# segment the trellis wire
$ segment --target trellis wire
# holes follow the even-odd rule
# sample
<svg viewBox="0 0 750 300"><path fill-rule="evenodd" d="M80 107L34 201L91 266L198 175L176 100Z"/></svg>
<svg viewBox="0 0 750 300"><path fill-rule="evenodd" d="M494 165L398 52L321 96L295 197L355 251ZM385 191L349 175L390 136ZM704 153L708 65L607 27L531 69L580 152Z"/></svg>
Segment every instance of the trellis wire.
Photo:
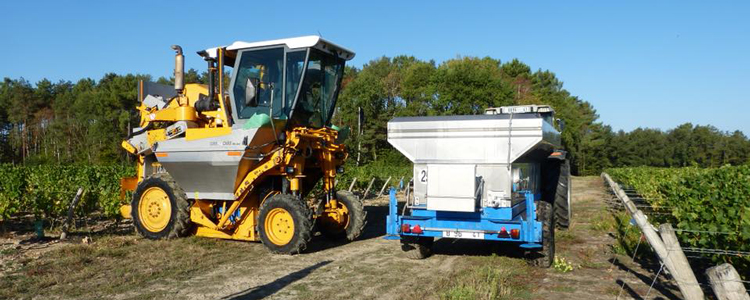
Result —
<svg viewBox="0 0 750 300"><path fill-rule="evenodd" d="M732 235L736 235L739 233L737 232L722 232L714 231L696 230L676 229L673 230L675 231L682 232L701 233L721 234Z"/></svg>
<svg viewBox="0 0 750 300"><path fill-rule="evenodd" d="M690 247L683 247L684 252L696 253L707 254L724 255L739 256L750 256L750 252L733 250L721 249L704 248Z"/></svg>
<svg viewBox="0 0 750 300"><path fill-rule="evenodd" d="M660 268L654 277L654 278L644 298L644 299L648 299L648 297L655 283L658 279L659 275L660 275L664 268L664 262L662 262Z"/></svg>
<svg viewBox="0 0 750 300"><path fill-rule="evenodd" d="M639 240L635 249L633 255L631 263L633 263L635 262L635 258L637 254L637 252L642 240L643 240L643 234L640 235ZM618 299L624 289L625 281L623 280L620 291L619 292L617 298ZM614 260L613 258L613 262L611 267L614 266ZM630 274L630 271L628 271L628 274Z"/></svg>

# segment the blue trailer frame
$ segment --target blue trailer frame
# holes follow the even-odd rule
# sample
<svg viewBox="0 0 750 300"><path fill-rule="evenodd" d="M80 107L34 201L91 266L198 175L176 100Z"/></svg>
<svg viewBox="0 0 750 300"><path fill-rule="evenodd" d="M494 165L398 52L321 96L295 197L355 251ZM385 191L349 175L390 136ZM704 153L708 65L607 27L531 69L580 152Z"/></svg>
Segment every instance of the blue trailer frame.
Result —
<svg viewBox="0 0 750 300"><path fill-rule="evenodd" d="M438 211L423 209L413 209L410 216L398 215L396 193L396 189L392 188L390 192L389 211L386 222L386 234L385 239L398 240L405 236L442 238L445 231L468 232L484 232L484 240L511 242L520 243L520 247L529 249L542 248L542 223L536 220L536 206L534 199L541 199L541 195L536 195L528 191L522 191L525 199L511 207L503 208L484 207L481 211L473 212L456 212ZM519 230L517 239L511 235L512 230ZM405 225L409 226L409 232L404 231ZM416 227L421 234L413 232Z"/></svg>

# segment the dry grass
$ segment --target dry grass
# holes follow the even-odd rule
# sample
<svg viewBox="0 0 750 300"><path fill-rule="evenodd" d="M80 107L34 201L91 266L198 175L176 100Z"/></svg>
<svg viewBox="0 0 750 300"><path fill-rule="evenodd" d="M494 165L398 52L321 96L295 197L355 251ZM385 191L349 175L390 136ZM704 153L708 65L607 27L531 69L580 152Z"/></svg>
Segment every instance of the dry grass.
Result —
<svg viewBox="0 0 750 300"><path fill-rule="evenodd" d="M460 300L465 299L523 299L531 297L529 282L534 278L539 278L533 273L540 273L544 271L528 266L523 260L497 256L473 257L468 260L467 265L459 271L446 277L446 281L438 285L437 293L440 299Z"/></svg>
<svg viewBox="0 0 750 300"><path fill-rule="evenodd" d="M168 241L154 241L128 236L109 236L96 240L90 244L70 244L44 254L37 259L26 259L21 261L22 267L0 279L0 298L31 298L53 296L68 298L98 298L127 292L146 284L167 283L180 280L210 268L214 265L227 260L239 258L245 259L258 255L257 251L245 243L193 237Z"/></svg>

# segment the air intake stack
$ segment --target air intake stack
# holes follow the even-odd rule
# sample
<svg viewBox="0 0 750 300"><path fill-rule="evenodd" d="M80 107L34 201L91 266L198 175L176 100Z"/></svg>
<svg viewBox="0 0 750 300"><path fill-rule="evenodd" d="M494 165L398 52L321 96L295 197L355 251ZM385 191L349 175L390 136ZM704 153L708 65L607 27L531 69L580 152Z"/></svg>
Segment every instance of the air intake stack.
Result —
<svg viewBox="0 0 750 300"><path fill-rule="evenodd" d="M182 52L182 48L178 45L172 45L171 48L176 51L175 58L174 81L175 90L181 94L184 89L184 56Z"/></svg>

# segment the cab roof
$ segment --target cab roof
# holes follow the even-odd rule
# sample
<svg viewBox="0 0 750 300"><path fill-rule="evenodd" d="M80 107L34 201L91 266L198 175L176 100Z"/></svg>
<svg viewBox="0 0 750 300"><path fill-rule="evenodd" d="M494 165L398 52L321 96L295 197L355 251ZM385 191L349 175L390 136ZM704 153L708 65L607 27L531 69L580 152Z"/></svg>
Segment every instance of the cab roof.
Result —
<svg viewBox="0 0 750 300"><path fill-rule="evenodd" d="M246 49L280 45L284 45L290 49L311 48L315 48L330 53L334 53L346 60L350 60L356 55L353 51L326 40L319 36L304 36L300 37L297 37L273 40L266 41L252 42L237 41L227 46L216 47L207 49L199 52L200 55L205 57L216 58L217 54L217 49L224 48L228 51L234 51Z"/></svg>

